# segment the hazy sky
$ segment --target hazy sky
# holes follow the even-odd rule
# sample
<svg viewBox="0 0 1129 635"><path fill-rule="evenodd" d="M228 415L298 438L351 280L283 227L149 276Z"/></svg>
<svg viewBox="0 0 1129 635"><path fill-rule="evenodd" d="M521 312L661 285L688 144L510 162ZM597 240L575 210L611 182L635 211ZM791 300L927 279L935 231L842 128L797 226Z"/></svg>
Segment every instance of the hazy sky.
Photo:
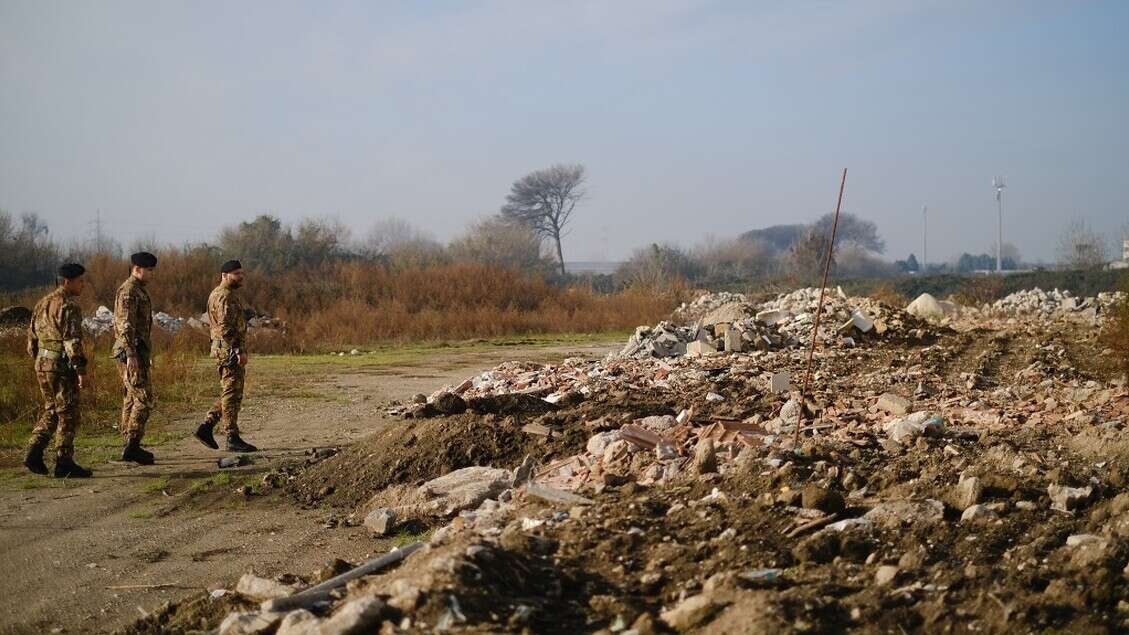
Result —
<svg viewBox="0 0 1129 635"><path fill-rule="evenodd" d="M569 2L153 2L0 0L0 209L39 212L61 240L89 235L97 208L123 244L153 234L162 242L208 239L223 225L267 211L291 222L305 216L334 216L362 235L379 218L401 216L445 241L500 205L513 179L554 162L582 162L589 171L589 198L577 211L565 247L566 260L615 260L652 241L694 244L709 234L723 238L764 225L809 221L834 207L840 169L849 167L844 209L877 222L894 258L920 252L921 206L930 206L930 261L994 244L996 219L991 176L1006 174L1005 235L1028 258L1052 258L1056 232L1078 215L1111 238L1129 219L1125 190L1129 130L1129 2L908 2L680 2L657 0Z"/></svg>

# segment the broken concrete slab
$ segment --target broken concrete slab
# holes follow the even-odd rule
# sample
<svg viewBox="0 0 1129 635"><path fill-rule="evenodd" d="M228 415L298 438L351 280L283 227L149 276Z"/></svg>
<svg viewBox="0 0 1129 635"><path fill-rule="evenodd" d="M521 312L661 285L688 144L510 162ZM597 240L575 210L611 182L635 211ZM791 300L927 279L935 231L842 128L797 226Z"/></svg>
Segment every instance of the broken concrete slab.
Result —
<svg viewBox="0 0 1129 635"><path fill-rule="evenodd" d="M421 495L428 499L428 509L447 515L451 515L463 510L475 508L488 498L494 498L509 487L513 477L509 470L480 466L472 466L457 470L427 482L420 486L419 491Z"/></svg>
<svg viewBox="0 0 1129 635"><path fill-rule="evenodd" d="M744 349L744 341L742 337L742 333L736 329L730 328L725 333L722 338L724 349L727 352L742 352Z"/></svg>
<svg viewBox="0 0 1129 635"><path fill-rule="evenodd" d="M1047 490L1052 503L1051 508L1059 511L1070 512L1085 506L1089 502L1094 490L1090 485L1083 488L1072 487L1055 484L1050 484Z"/></svg>
<svg viewBox="0 0 1129 635"><path fill-rule="evenodd" d="M990 522L996 519L998 515L986 506L982 504L974 504L965 509L961 516L961 523L981 524Z"/></svg>
<svg viewBox="0 0 1129 635"><path fill-rule="evenodd" d="M248 573L240 577L235 588L236 592L258 601L266 600L289 596L298 591L295 586L283 584L274 580L264 578Z"/></svg>
<svg viewBox="0 0 1129 635"><path fill-rule="evenodd" d="M466 401L460 396L452 392L441 392L432 399L431 404L439 413L446 415L453 415L460 414L466 411L467 407Z"/></svg>
<svg viewBox="0 0 1129 635"><path fill-rule="evenodd" d="M861 517L879 527L890 529L897 529L906 524L940 522L944 517L944 506L942 502L933 499L917 500L902 499L881 502Z"/></svg>
<svg viewBox="0 0 1129 635"><path fill-rule="evenodd" d="M390 534L396 522L396 515L393 510L386 508L377 508L367 514L364 520L364 525L373 535L382 537Z"/></svg>
<svg viewBox="0 0 1129 635"><path fill-rule="evenodd" d="M217 635L264 635L273 631L282 620L285 614L272 612L246 612L244 613L230 613L221 623L217 631Z"/></svg>
<svg viewBox="0 0 1129 635"><path fill-rule="evenodd" d="M529 482L524 489L527 495L553 504L574 505L590 505L595 503L591 499L569 492L534 482Z"/></svg>
<svg viewBox="0 0 1129 635"><path fill-rule="evenodd" d="M974 476L962 478L950 494L950 503L957 509L964 510L980 502L984 489L979 478Z"/></svg>
<svg viewBox="0 0 1129 635"><path fill-rule="evenodd" d="M894 415L901 416L908 413L912 405L910 400L895 393L888 392L881 395L878 400L877 405L878 409Z"/></svg>
<svg viewBox="0 0 1129 635"><path fill-rule="evenodd" d="M698 474L705 474L717 472L717 457L713 439L709 438L703 438L696 444L693 462L694 471Z"/></svg>
<svg viewBox="0 0 1129 635"><path fill-rule="evenodd" d="M700 625L724 607L705 594L700 594L686 598L673 608L662 612L659 616L668 626L678 632L690 630Z"/></svg>
<svg viewBox="0 0 1129 635"><path fill-rule="evenodd" d="M712 344L707 342L696 340L686 345L686 355L691 357L707 355L713 354L717 352L716 347Z"/></svg>
<svg viewBox="0 0 1129 635"><path fill-rule="evenodd" d="M792 389L790 372L785 371L775 373L771 376L769 388L771 393L778 394L786 393Z"/></svg>
<svg viewBox="0 0 1129 635"><path fill-rule="evenodd" d="M938 321L942 320L946 315L945 310L935 297L927 293L923 293L908 305L906 306L905 311L909 314L925 320Z"/></svg>

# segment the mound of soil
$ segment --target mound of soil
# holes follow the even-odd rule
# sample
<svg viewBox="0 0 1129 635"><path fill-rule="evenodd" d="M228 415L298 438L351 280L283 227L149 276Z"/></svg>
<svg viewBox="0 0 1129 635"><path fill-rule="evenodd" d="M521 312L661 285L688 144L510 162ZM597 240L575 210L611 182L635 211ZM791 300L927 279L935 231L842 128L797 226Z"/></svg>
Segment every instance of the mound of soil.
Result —
<svg viewBox="0 0 1129 635"><path fill-rule="evenodd" d="M543 464L582 451L592 429L586 424L607 416L619 416L625 413L643 413L637 415L672 414L677 396L647 390L608 394L566 410L541 413L541 408L533 408L503 417L493 414L480 415L472 413L428 419L407 419L393 423L380 432L301 472L287 487L288 493L304 504L325 503L336 507L354 509L382 490L395 485L416 485L463 467L474 466L515 467L529 454ZM549 437L526 433L521 428L528 423L538 423L553 431Z"/></svg>

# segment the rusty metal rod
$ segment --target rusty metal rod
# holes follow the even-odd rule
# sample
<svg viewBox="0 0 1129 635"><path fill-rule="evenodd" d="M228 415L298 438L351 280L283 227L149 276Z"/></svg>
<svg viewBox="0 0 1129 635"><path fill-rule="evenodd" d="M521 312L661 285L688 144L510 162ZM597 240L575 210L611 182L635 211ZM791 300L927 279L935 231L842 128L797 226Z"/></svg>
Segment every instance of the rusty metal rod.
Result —
<svg viewBox="0 0 1129 635"><path fill-rule="evenodd" d="M829 245L825 260L819 299L811 336L811 344L807 355L805 375L801 391L794 438L794 444L798 447L800 439L804 407L810 386L812 363L818 337L818 331L821 320L827 284L837 232L847 172L847 168L843 168L841 182Z"/></svg>

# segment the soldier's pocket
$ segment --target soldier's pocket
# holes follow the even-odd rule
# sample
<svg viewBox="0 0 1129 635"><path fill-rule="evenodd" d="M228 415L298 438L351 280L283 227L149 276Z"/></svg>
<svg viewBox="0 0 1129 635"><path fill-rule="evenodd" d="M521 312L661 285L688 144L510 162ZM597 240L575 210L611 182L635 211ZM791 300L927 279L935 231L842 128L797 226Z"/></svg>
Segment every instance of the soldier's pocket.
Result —
<svg viewBox="0 0 1129 635"><path fill-rule="evenodd" d="M147 365L149 361L142 359L135 370L131 370L127 364L125 372L128 383L133 386L143 386L146 382L148 370L143 364Z"/></svg>

